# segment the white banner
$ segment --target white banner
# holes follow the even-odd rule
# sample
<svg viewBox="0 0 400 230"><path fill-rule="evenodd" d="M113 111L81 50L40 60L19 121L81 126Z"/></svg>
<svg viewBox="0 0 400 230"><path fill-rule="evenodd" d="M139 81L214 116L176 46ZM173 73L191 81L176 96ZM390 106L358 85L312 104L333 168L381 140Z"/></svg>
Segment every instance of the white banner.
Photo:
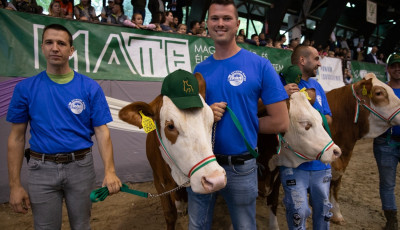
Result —
<svg viewBox="0 0 400 230"><path fill-rule="evenodd" d="M371 23L376 24L377 12L377 4L374 2L367 0L366 18L366 21Z"/></svg>
<svg viewBox="0 0 400 230"><path fill-rule="evenodd" d="M341 59L337 58L324 57L320 59L321 65L321 66L318 70L317 74L316 79L321 85L325 91L326 92L327 92L333 89L344 86L342 68L342 64Z"/></svg>

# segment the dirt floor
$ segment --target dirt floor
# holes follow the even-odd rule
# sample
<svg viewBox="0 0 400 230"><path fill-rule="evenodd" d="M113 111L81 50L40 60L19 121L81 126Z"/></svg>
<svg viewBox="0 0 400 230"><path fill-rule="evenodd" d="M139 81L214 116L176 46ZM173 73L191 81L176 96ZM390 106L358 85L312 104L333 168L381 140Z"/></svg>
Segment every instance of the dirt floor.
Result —
<svg viewBox="0 0 400 230"><path fill-rule="evenodd" d="M379 196L377 167L372 152L372 139L357 141L353 156L344 176L339 199L343 215L347 223L342 226L331 224L331 229L336 230L356 230L361 229L365 230L369 229L373 230L382 229L385 222ZM157 230L166 228L161 206L158 198L154 199L147 199L125 193L121 193L108 197L105 201L94 203L93 207L91 224L93 229L118 229L125 230L136 229ZM33 229L33 224L31 212L25 215L13 213L7 204L0 204L0 229L8 230L17 229L15 230ZM221 199L216 206L213 229L229 229L230 221L224 202ZM268 229L268 212L264 199L259 198L257 204L257 221L258 229ZM130 188L155 194L156 191L151 181L146 183L129 184ZM278 218L280 229L287 229L284 206L281 204L278 211ZM176 229L180 230L187 229L188 215L179 217ZM64 210L63 225L62 229L69 229L68 219L65 208ZM400 191L398 187L400 184L400 176L397 176L396 200L400 202ZM312 226L310 219L308 226ZM280 198L282 200L282 192Z"/></svg>

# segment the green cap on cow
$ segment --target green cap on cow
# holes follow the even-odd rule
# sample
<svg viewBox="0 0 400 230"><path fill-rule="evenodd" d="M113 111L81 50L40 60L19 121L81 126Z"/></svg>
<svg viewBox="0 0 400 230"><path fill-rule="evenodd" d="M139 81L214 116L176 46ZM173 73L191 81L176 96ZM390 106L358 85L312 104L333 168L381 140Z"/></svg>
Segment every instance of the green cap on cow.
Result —
<svg viewBox="0 0 400 230"><path fill-rule="evenodd" d="M393 63L400 62L400 54L398 53L394 53L390 55L388 61L388 66L392 65Z"/></svg>
<svg viewBox="0 0 400 230"><path fill-rule="evenodd" d="M199 107L204 107L200 97L199 92L199 88L197 79L195 78L193 74L187 71L179 69L166 76L162 85L161 94L169 97L176 106L180 109L194 108Z"/></svg>
<svg viewBox="0 0 400 230"><path fill-rule="evenodd" d="M285 80L287 84L292 83L300 84L298 83L300 82L302 75L302 73L300 69L297 65L290 65L282 70L280 74L282 75Z"/></svg>

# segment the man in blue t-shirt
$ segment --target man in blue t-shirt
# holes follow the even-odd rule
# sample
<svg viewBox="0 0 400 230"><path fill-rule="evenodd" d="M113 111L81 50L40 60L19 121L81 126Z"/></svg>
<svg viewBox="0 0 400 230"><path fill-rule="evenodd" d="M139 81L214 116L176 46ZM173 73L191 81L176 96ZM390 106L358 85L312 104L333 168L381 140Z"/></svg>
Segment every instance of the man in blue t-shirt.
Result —
<svg viewBox="0 0 400 230"><path fill-rule="evenodd" d="M284 202L286 209L286 216L289 229L305 229L306 220L311 213L311 211L308 205L310 202L312 208L313 229L329 229L329 221L332 215L330 211L332 205L329 201L329 195L331 176L331 165L325 164L318 160L307 162L300 165L296 168L291 168L280 166L280 177L285 193ZM314 88L316 92L316 99L313 107L321 112L327 119L329 124L331 121L331 113L324 90L318 82L310 77L316 77L317 70L321 64L319 60L319 55L316 49L310 46L297 46L292 54L291 59L292 64L298 67L301 77L294 83L289 83L284 87L289 95L303 88ZM307 198L307 192L310 196L310 201L309 203Z"/></svg>
<svg viewBox="0 0 400 230"><path fill-rule="evenodd" d="M104 175L103 186L107 186L110 194L117 193L122 185L120 179L116 176L109 130L106 124L112 120L108 105L101 87L93 80L72 70L69 66L69 57L73 54L72 35L63 25L52 24L45 27L43 31L41 49L47 61L47 69L35 76L24 80L16 85L7 114L7 121L12 123L10 135L8 139L8 165L10 192L10 204L14 211L20 213L27 213L28 209L32 208L35 229L61 229L63 200L65 200L71 229L90 229L90 220L91 208L90 193L94 187L95 179L94 165L91 150L93 144L91 137L95 134L104 166ZM25 138L28 122L30 126L30 149L25 150L25 156L28 162L29 171L28 178L28 194L22 186L20 179L20 173L24 155Z"/></svg>
<svg viewBox="0 0 400 230"><path fill-rule="evenodd" d="M188 187L188 200L189 229L211 229L214 206L217 195L221 195L226 201L234 229L241 229L252 230L256 229L256 200L258 193L256 160L252 153L257 143L257 133L275 133L284 132L288 129L289 121L286 103L287 95L273 67L269 61L236 45L235 37L239 26L238 13L233 1L225 0L211 1L207 23L210 34L215 46L215 53L197 66L194 71L202 74L206 82L206 103L210 105L213 111L215 124L214 149L218 163L226 170L227 184L225 188L211 194L201 194L195 193ZM243 133L249 145L248 149L242 136L235 125L230 115L227 111L228 107L234 112L243 128ZM269 115L260 119L257 118L257 101L261 98Z"/></svg>
<svg viewBox="0 0 400 230"><path fill-rule="evenodd" d="M379 188L382 207L385 216L387 220L386 225L384 229L398 229L397 210L395 195L396 177L397 173L396 172L400 159L400 126L394 126L380 136L374 139L373 147L374 151L374 155L376 160L379 172ZM388 62L387 71L389 75L389 81L387 84L393 89L396 96L400 98L400 53L394 53L389 57Z"/></svg>

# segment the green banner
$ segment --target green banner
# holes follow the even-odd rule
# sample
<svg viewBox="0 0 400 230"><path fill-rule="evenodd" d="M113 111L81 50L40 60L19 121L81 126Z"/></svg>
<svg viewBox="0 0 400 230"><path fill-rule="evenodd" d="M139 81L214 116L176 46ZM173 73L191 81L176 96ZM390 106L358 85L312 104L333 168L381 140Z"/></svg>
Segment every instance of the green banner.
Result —
<svg viewBox="0 0 400 230"><path fill-rule="evenodd" d="M177 69L182 69L192 72L195 66L214 53L213 41L209 38L137 29L119 26L91 23L12 11L0 9L0 61L2 68L0 68L0 76L18 76L27 77L37 74L46 68L46 61L41 51L41 38L44 26L55 23L64 25L72 34L75 51L70 60L70 65L73 69L94 79L146 81L161 81L166 76ZM258 47L247 44L240 44L240 46L270 60L277 72L290 64L291 51L264 47Z"/></svg>
<svg viewBox="0 0 400 230"><path fill-rule="evenodd" d="M387 79L387 78L385 74L385 66L377 64L369 63L365 62L351 61L351 73L353 76L353 82L356 82L362 79L366 74L371 72L375 74L378 79L386 83Z"/></svg>

